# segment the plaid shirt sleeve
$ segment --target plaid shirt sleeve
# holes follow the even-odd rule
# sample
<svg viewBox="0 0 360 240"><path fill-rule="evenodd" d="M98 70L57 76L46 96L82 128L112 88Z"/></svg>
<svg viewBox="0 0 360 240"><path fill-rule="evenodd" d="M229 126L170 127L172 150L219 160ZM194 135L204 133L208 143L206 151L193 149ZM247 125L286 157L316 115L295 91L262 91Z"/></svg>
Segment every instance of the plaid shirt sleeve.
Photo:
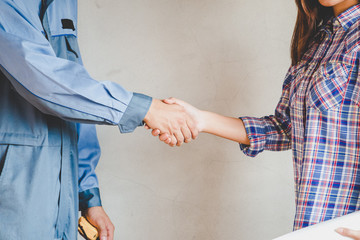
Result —
<svg viewBox="0 0 360 240"><path fill-rule="evenodd" d="M250 141L250 145L239 144L241 149L247 156L255 157L258 154L264 150L279 151L287 150L291 148L291 127L289 105L289 95L290 85L292 77L291 71L289 71L283 85L283 89L281 98L277 106L275 111L275 115L266 116L261 118L249 117L240 117L244 123L247 134Z"/></svg>

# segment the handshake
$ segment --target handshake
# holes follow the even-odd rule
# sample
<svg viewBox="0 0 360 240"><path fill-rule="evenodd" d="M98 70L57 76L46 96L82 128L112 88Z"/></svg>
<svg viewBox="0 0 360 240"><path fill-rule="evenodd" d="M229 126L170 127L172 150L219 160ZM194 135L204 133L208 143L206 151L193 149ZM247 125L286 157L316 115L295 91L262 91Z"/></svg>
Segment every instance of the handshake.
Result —
<svg viewBox="0 0 360 240"><path fill-rule="evenodd" d="M174 98L171 98L163 100L154 99L147 114L144 119L145 124L146 122L145 128L152 129L152 136L159 136L159 139L170 146L180 146L184 143L188 143L193 139L197 138L199 132L203 131L203 121L201 117L201 111L187 103Z"/></svg>

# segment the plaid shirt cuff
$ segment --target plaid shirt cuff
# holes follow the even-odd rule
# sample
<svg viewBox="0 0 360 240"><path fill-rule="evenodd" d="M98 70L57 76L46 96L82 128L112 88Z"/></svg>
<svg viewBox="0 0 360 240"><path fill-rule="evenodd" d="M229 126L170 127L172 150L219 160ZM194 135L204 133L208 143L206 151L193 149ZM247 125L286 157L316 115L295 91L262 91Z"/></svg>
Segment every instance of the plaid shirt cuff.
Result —
<svg viewBox="0 0 360 240"><path fill-rule="evenodd" d="M244 154L251 157L254 157L260 153L265 149L266 143L266 124L264 124L263 119L259 118L247 117L242 117L240 118L243 122L247 133L247 135L250 141L250 145L240 144L240 147Z"/></svg>

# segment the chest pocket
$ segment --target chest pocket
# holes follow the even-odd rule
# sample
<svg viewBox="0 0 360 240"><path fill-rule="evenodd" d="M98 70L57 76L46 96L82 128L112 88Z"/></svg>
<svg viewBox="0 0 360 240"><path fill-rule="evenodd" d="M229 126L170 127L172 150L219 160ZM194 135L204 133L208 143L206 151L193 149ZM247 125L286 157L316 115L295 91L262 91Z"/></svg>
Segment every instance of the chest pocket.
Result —
<svg viewBox="0 0 360 240"><path fill-rule="evenodd" d="M76 16L77 10L77 1L69 0L54 0L48 7L45 13L43 20L43 25L48 37L48 39L57 57L62 58L81 63L79 48L77 40L77 20Z"/></svg>
<svg viewBox="0 0 360 240"><path fill-rule="evenodd" d="M322 112L339 107L343 102L345 96L348 83L349 74L351 67L342 63L327 63L320 66L314 76L314 81L311 88L309 88L308 97L307 103L309 107L314 108Z"/></svg>

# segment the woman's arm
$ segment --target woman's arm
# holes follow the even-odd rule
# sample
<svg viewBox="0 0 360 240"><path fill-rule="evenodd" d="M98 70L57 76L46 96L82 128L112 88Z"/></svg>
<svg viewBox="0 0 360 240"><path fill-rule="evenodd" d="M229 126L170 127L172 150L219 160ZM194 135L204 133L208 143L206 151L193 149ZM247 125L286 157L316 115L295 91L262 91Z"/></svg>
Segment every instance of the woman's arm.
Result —
<svg viewBox="0 0 360 240"><path fill-rule="evenodd" d="M264 150L277 151L287 150L291 148L291 139L292 127L290 113L291 113L289 105L290 101L289 92L290 94L290 88L293 77L293 68L291 67L288 72L285 79L280 100L275 110L275 114L259 118L253 117L241 117L240 119L222 116L214 113L200 110L183 101L172 98L163 101L168 104L178 104L183 106L196 123L197 130L200 132L205 132L238 142L242 151L248 156L254 157ZM160 139L166 143L168 142L166 135L160 135ZM152 134L155 136L159 135L159 131L153 130Z"/></svg>
<svg viewBox="0 0 360 240"><path fill-rule="evenodd" d="M165 103L170 104L177 104L183 106L186 112L193 118L196 127L199 132L205 132L240 143L240 147L245 154L249 156L254 157L264 150L279 151L286 150L291 148L291 125L288 104L288 87L286 80L283 89L283 94L277 107L274 115L267 116L260 118L243 117L239 119L237 118L227 117L214 113L200 110L185 102L174 98L164 100ZM161 134L159 138L167 144L167 134ZM159 135L160 131L154 129L152 133L155 137Z"/></svg>
<svg viewBox="0 0 360 240"><path fill-rule="evenodd" d="M164 102L168 104L177 104L183 106L186 112L191 115L195 122L196 127L199 132L203 132L208 133L231 140L245 145L249 145L250 141L247 135L245 127L243 122L241 119L223 116L212 112L200 110L189 104L181 100L173 98L164 100ZM162 134L158 137L166 143L168 137L166 134ZM160 131L156 129L152 132L154 136L159 136Z"/></svg>
<svg viewBox="0 0 360 240"><path fill-rule="evenodd" d="M204 125L202 131L208 133L221 137L240 143L247 145L249 145L250 141L247 135L243 121L241 119L237 118L223 116L212 112L198 110L199 112L200 118L203 122Z"/></svg>

